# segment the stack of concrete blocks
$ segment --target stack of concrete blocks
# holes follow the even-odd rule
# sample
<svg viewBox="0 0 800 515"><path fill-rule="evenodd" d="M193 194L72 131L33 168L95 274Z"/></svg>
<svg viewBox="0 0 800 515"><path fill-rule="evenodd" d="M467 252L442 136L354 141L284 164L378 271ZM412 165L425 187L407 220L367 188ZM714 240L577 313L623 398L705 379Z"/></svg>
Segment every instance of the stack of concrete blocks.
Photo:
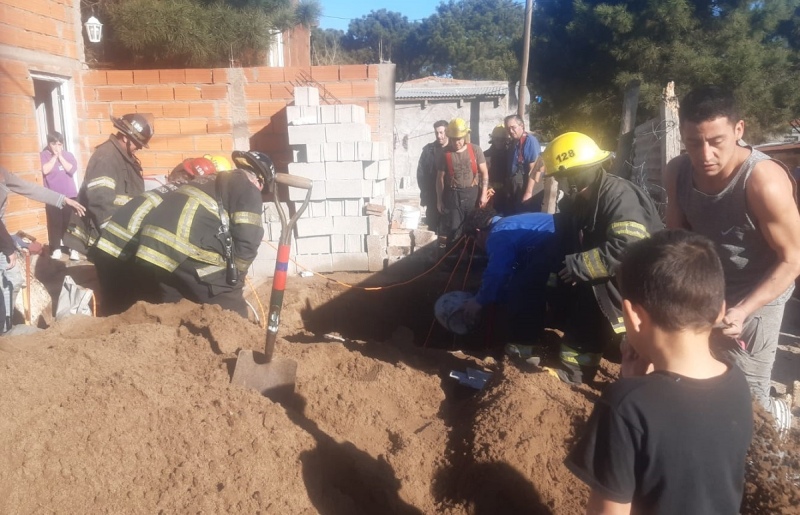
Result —
<svg viewBox="0 0 800 515"><path fill-rule="evenodd" d="M274 202L271 201L263 204L263 216L262 221L264 229L264 235L263 240L259 248L257 257L251 266L250 274L255 278L273 277L277 258L277 250L282 229L281 222ZM296 251L294 237L290 240L292 245L288 267L288 273L292 275L300 271L292 260L295 259ZM287 216L287 220L290 215L289 206L285 201L278 204Z"/></svg>
<svg viewBox="0 0 800 515"><path fill-rule="evenodd" d="M393 210L389 228L387 255L387 264L390 266L406 258L419 259L432 264L437 259L438 238L435 232L417 228L416 225L410 228L404 224L401 208Z"/></svg>
<svg viewBox="0 0 800 515"><path fill-rule="evenodd" d="M379 271L385 267L388 230L388 215L390 164L388 147L385 143L373 142L364 108L356 105L320 105L318 89L311 87L294 87L294 105L287 107L289 142L293 151L293 162L289 164L289 174L309 178L313 183L312 197L308 209L298 221L295 247L298 264L317 272L354 271ZM305 197L305 192L291 187L289 199L298 206ZM374 208L367 212L367 204L384 208L379 214Z"/></svg>

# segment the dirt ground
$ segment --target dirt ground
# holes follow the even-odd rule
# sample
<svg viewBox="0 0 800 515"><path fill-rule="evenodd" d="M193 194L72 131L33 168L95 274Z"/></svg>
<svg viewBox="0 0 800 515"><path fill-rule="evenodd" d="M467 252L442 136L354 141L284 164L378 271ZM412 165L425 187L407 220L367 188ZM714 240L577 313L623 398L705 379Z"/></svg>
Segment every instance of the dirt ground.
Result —
<svg viewBox="0 0 800 515"><path fill-rule="evenodd" d="M605 384L617 377L618 366L605 362L597 388L571 388L529 366L491 357L481 337L457 340L432 323L432 304L447 282L450 274L439 270L408 286L370 291L353 290L319 277L290 277L275 356L298 361L296 394L280 404L229 383L238 348L263 349L264 330L214 306L138 304L123 314L106 318L71 316L33 334L0 339L0 513L213 513L432 514L580 514L589 492L561 463ZM779 444L769 425L759 415L757 435L748 463L748 482L743 514L800 513L798 434ZM420 270L399 266L379 275L339 274L334 277L345 283L366 286L386 285L411 277ZM449 374L469 367L489 371L493 375L482 391L459 385ZM65 271L40 264L36 275L49 279ZM74 277L91 276L88 265L69 269ZM266 305L270 284L259 290L260 301ZM470 284L459 276L451 284Z"/></svg>

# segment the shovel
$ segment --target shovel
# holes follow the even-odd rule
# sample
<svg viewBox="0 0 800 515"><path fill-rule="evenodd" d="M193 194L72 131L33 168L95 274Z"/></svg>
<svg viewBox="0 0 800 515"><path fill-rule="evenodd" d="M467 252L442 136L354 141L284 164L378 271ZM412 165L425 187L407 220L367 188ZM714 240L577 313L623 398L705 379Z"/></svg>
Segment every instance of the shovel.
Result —
<svg viewBox="0 0 800 515"><path fill-rule="evenodd" d="M283 358L273 358L282 307L287 276L292 230L298 219L308 206L312 191L312 182L307 178L283 174L275 174L270 189L274 191L274 203L281 222L281 229L268 316L265 349L263 354L250 350L243 349L239 351L231 383L257 390L263 395L275 399L284 399L290 397L294 392L297 364L294 360ZM278 202L278 195L274 187L274 183L307 190L305 199L294 215L289 220Z"/></svg>

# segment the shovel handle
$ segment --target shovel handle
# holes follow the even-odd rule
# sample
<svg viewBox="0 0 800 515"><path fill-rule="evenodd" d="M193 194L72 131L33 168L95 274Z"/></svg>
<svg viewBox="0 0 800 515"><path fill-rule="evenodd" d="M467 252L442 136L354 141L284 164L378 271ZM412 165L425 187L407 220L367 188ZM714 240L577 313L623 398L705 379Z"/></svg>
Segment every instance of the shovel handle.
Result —
<svg viewBox="0 0 800 515"><path fill-rule="evenodd" d="M275 181L279 184L308 190L312 188L312 181L306 177L302 177L288 174L284 173L280 173L275 175Z"/></svg>

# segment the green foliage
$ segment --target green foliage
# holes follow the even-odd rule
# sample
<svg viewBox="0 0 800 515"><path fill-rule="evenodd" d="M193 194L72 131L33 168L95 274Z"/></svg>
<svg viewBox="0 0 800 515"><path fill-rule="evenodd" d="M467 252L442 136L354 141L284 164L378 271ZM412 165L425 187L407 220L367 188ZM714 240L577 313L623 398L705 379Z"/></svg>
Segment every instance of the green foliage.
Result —
<svg viewBox="0 0 800 515"><path fill-rule="evenodd" d="M333 29L326 29L314 28L311 32L311 59L312 65L333 65L352 64L357 62L352 53L343 48L342 41L345 35L344 31Z"/></svg>

